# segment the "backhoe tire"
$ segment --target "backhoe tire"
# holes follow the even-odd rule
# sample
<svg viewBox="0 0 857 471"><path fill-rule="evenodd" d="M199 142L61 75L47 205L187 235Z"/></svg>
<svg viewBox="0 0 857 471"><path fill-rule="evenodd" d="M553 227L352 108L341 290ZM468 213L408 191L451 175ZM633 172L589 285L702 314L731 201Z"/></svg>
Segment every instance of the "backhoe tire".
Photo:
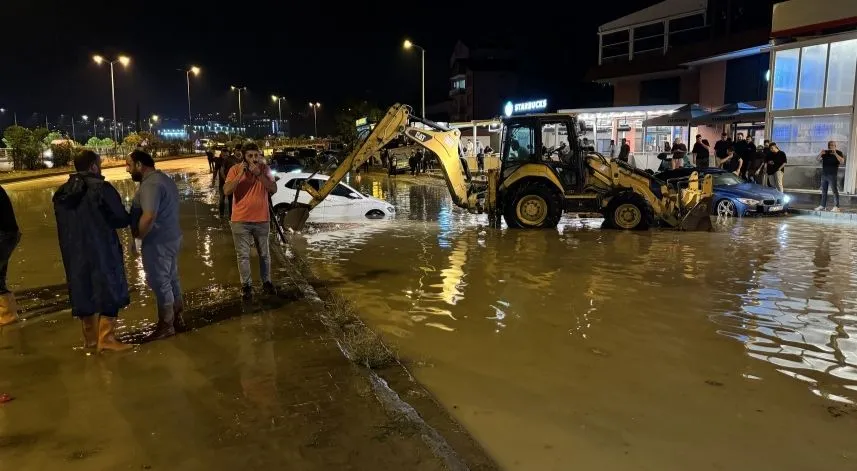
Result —
<svg viewBox="0 0 857 471"><path fill-rule="evenodd" d="M645 230L649 228L653 221L651 210L644 198L634 193L623 193L613 198L608 205L604 214L605 218L605 223L602 227L607 227L620 230Z"/></svg>
<svg viewBox="0 0 857 471"><path fill-rule="evenodd" d="M504 218L508 227L513 228L535 229L544 228L556 228L562 215L562 202L561 195L553 188L547 184L537 181L523 183L511 189L504 201Z"/></svg>

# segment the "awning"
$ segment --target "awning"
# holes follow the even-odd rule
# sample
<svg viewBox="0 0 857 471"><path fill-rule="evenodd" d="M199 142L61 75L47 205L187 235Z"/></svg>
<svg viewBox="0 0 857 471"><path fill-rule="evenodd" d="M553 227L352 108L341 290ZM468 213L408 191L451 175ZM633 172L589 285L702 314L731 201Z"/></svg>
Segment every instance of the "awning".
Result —
<svg viewBox="0 0 857 471"><path fill-rule="evenodd" d="M658 126L689 126L691 122L709 113L698 104L689 104L677 109L671 113L651 118L643 122L643 127Z"/></svg>
<svg viewBox="0 0 857 471"><path fill-rule="evenodd" d="M714 112L706 114L692 120L690 125L712 125L732 123L760 122L765 120L766 114L765 109L755 107L746 103L738 103L726 105Z"/></svg>

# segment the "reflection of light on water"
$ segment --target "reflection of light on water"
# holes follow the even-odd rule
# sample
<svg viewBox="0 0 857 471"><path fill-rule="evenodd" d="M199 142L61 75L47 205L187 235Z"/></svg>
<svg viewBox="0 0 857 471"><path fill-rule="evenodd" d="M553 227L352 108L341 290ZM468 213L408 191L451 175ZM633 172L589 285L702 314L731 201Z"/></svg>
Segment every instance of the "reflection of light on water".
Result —
<svg viewBox="0 0 857 471"><path fill-rule="evenodd" d="M439 228L438 237L438 245L442 248L451 248L451 242L449 239L453 226L453 219L452 210L449 204L441 203L438 213L438 224Z"/></svg>
<svg viewBox="0 0 857 471"><path fill-rule="evenodd" d="M455 305L459 300L463 299L463 292L459 289L465 286L463 279L465 275L463 268L467 260L467 247L468 241L462 238L458 240L453 250L448 259L450 264L449 268L441 270L442 282L440 286L442 293L441 295L444 302L448 304ZM438 287L436 284L432 287Z"/></svg>

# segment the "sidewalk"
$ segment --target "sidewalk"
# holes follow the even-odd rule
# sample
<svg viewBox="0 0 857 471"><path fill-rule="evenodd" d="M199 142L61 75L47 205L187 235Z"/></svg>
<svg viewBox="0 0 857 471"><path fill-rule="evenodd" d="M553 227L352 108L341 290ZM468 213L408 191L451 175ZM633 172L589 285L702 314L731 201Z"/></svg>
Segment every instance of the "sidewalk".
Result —
<svg viewBox="0 0 857 471"><path fill-rule="evenodd" d="M72 165L66 167L36 170L27 170L7 172L0 174L0 184L11 183L36 179L50 176L63 175L67 175L75 172ZM105 169L125 166L125 160L112 160L104 160L101 167ZM202 156L202 154L183 154L185 155L157 158L156 162L175 160Z"/></svg>

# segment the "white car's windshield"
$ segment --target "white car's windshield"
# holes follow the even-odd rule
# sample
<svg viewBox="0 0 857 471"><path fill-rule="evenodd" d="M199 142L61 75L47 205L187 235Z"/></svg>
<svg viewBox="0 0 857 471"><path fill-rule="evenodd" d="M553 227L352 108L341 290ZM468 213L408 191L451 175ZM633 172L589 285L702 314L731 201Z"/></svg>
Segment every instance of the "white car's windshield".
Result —
<svg viewBox="0 0 857 471"><path fill-rule="evenodd" d="M732 173L712 173L713 181L713 186L729 186L736 185L744 183L739 177Z"/></svg>

